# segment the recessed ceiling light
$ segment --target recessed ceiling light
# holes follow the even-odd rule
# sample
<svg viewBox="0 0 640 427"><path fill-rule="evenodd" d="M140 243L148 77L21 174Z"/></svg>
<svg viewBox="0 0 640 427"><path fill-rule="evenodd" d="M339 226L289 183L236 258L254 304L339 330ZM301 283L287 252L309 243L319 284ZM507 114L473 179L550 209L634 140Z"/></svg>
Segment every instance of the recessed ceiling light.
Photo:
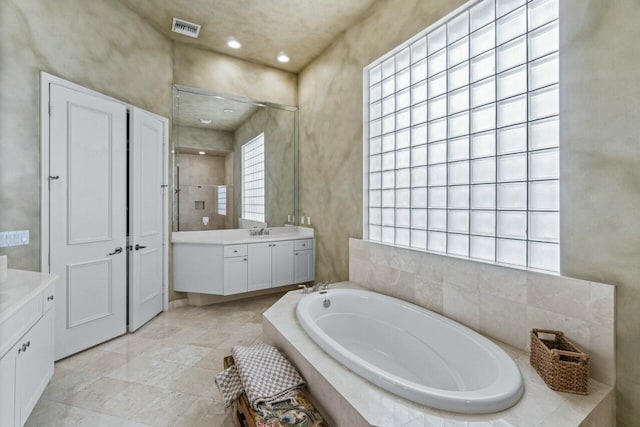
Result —
<svg viewBox="0 0 640 427"><path fill-rule="evenodd" d="M286 63L290 61L290 57L283 51L282 51L278 53L277 58L278 61L284 63Z"/></svg>
<svg viewBox="0 0 640 427"><path fill-rule="evenodd" d="M226 99L225 98L221 96L216 95L215 97L214 95L214 98L222 100Z"/></svg>
<svg viewBox="0 0 640 427"><path fill-rule="evenodd" d="M229 37L227 40L227 44L230 48L234 49L238 49L242 47L242 44L234 37Z"/></svg>
<svg viewBox="0 0 640 427"><path fill-rule="evenodd" d="M258 103L257 106L262 107L266 107L266 105L264 104Z"/></svg>
<svg viewBox="0 0 640 427"><path fill-rule="evenodd" d="M205 151L199 151L198 154L203 155L207 154L206 153Z"/></svg>
<svg viewBox="0 0 640 427"><path fill-rule="evenodd" d="M207 124L207 125L212 123L212 119L207 119L201 118L200 121L201 124Z"/></svg>
<svg viewBox="0 0 640 427"><path fill-rule="evenodd" d="M222 111L225 113L232 113L235 111L232 109L227 108Z"/></svg>

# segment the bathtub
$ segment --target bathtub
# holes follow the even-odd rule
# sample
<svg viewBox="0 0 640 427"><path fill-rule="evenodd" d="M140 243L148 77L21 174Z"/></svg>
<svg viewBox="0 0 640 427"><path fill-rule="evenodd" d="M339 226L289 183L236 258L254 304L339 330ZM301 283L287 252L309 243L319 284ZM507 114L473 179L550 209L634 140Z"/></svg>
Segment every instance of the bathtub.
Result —
<svg viewBox="0 0 640 427"><path fill-rule="evenodd" d="M352 371L384 389L417 403L431 407L455 412L476 414L497 412L509 408L518 402L524 390L521 374L515 362L497 345L469 328L428 310L392 297L368 291L347 289L331 289L326 294L312 293L302 298L296 307L297 318L306 332L323 350Z"/></svg>

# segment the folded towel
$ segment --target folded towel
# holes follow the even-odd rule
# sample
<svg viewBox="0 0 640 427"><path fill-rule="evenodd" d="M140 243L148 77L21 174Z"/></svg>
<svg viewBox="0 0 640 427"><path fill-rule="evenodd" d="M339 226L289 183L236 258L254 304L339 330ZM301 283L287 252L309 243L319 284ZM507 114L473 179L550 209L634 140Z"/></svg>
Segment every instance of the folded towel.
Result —
<svg viewBox="0 0 640 427"><path fill-rule="evenodd" d="M244 391L243 386L237 371L236 365L233 365L216 375L215 382L222 395L225 406L226 407L230 406L233 402L237 400Z"/></svg>
<svg viewBox="0 0 640 427"><path fill-rule="evenodd" d="M266 344L261 343L246 347L237 346L232 349L232 355L236 364L216 376L216 383L222 394L227 406L237 399L243 391L239 391L238 382L240 383L252 408L258 411L272 408L274 404L287 400L295 402L295 391L306 384L297 371L276 348Z"/></svg>

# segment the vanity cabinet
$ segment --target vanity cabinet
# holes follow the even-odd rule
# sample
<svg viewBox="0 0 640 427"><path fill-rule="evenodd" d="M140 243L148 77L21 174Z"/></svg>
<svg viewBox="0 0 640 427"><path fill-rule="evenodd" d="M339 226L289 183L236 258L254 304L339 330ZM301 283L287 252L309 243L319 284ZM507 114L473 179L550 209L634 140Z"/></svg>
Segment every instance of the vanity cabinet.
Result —
<svg viewBox="0 0 640 427"><path fill-rule="evenodd" d="M294 283L302 283L309 282L314 280L314 265L313 250L302 250L294 252Z"/></svg>
<svg viewBox="0 0 640 427"><path fill-rule="evenodd" d="M7 352L1 355L0 362L0 427L20 427L24 425L52 376L54 369L54 312L53 308L54 296L54 285L52 281L44 290L32 296L0 323L0 331L18 325L27 329L11 337L10 341L4 340L8 335L0 336L0 347L12 346ZM34 320L26 324L22 323L22 319Z"/></svg>
<svg viewBox="0 0 640 427"><path fill-rule="evenodd" d="M247 292L248 290L247 284L248 272L247 267L248 263L248 259L245 255L240 257L225 258L224 263L224 295L230 295Z"/></svg>
<svg viewBox="0 0 640 427"><path fill-rule="evenodd" d="M178 291L216 295L232 295L314 281L314 238L309 238L285 240L281 238L271 239L267 236L263 238L251 238L230 244L220 244L193 242L174 242L174 289Z"/></svg>
<svg viewBox="0 0 640 427"><path fill-rule="evenodd" d="M294 267L293 256L294 241L280 241L272 243L272 275L271 273L272 280L271 287L285 286L290 285L295 283L294 278Z"/></svg>
<svg viewBox="0 0 640 427"><path fill-rule="evenodd" d="M259 243L248 245L248 291L253 291L271 288L272 282L272 243Z"/></svg>
<svg viewBox="0 0 640 427"><path fill-rule="evenodd" d="M292 259L293 253L293 241L277 241L279 242L260 243L248 245L248 290L252 291L266 289L274 287L290 285L294 283L294 263Z"/></svg>

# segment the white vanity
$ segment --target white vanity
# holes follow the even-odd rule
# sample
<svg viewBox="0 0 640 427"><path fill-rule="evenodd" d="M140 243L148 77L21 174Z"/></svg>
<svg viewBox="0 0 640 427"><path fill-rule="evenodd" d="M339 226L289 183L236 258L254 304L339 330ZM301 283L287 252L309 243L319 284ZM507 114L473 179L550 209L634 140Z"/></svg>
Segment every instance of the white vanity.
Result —
<svg viewBox="0 0 640 427"><path fill-rule="evenodd" d="M314 281L315 265L314 235L312 228L288 226L269 228L269 235L251 236L248 229L174 232L172 236L173 254L174 290L193 293L227 296Z"/></svg>
<svg viewBox="0 0 640 427"><path fill-rule="evenodd" d="M54 368L54 313L55 285L57 275L9 269L0 282L0 427L10 427L23 426L52 376Z"/></svg>

